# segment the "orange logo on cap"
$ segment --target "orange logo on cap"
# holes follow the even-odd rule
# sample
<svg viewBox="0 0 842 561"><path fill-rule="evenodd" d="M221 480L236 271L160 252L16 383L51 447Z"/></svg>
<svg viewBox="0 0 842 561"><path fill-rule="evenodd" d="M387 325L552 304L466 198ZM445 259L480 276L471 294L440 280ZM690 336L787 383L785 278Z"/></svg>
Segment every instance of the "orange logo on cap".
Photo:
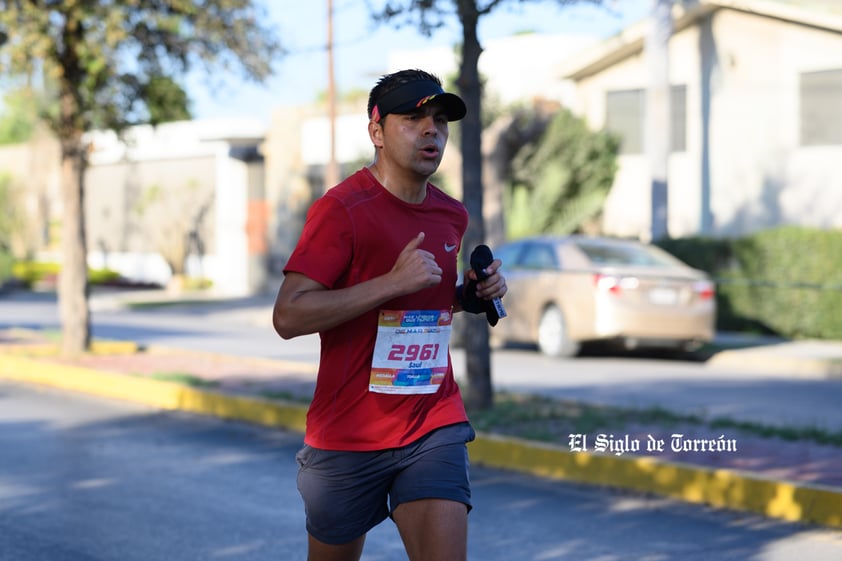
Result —
<svg viewBox="0 0 842 561"><path fill-rule="evenodd" d="M416 105L416 107L419 107L423 105L431 100L439 94L432 94L434 95L427 96L421 99Z"/></svg>

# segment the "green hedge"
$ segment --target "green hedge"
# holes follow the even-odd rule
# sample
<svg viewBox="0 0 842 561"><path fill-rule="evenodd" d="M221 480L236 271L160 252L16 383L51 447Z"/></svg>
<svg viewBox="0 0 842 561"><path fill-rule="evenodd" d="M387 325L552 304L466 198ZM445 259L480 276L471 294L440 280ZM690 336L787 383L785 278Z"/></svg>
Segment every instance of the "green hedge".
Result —
<svg viewBox="0 0 842 561"><path fill-rule="evenodd" d="M8 280L12 277L12 270L14 262L14 259L12 255L1 250L0 251L0 287Z"/></svg>
<svg viewBox="0 0 842 561"><path fill-rule="evenodd" d="M26 286L31 287L43 282L55 281L60 271L60 264L51 262L20 261L14 264L11 269L12 276L23 282ZM88 279L90 284L105 284L117 281L120 277L119 273L108 269L88 269Z"/></svg>
<svg viewBox="0 0 842 561"><path fill-rule="evenodd" d="M773 333L792 338L807 338L842 339L842 267L838 264L842 253L842 231L789 227L782 227L735 239L689 238L662 241L657 244L690 265L709 273L717 281L718 329L733 331L757 331Z"/></svg>
<svg viewBox="0 0 842 561"><path fill-rule="evenodd" d="M14 264L12 271L13 276L24 283L26 286L31 287L47 279L57 277L60 270L59 263L27 261L22 261Z"/></svg>

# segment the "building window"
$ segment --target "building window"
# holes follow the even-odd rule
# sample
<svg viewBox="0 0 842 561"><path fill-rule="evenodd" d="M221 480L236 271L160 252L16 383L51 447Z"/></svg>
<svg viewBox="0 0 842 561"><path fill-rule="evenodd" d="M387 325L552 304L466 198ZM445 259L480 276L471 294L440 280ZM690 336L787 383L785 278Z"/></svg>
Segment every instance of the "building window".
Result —
<svg viewBox="0 0 842 561"><path fill-rule="evenodd" d="M680 85L678 86L672 86L670 99L671 125L671 131L670 148L671 152L682 152L686 151L686 124L687 120L686 111L686 86Z"/></svg>
<svg viewBox="0 0 842 561"><path fill-rule="evenodd" d="M842 69L803 73L800 77L800 109L801 131L801 145L805 146L818 145L835 145L842 144L842 104L840 100L842 96Z"/></svg>
<svg viewBox="0 0 842 561"><path fill-rule="evenodd" d="M606 101L606 129L621 138L620 154L642 154L644 150L645 125L644 121L645 109L645 90L641 89L634 90L608 91ZM686 85L671 86L670 112L671 116L670 145L670 152L682 152L686 150Z"/></svg>
<svg viewBox="0 0 842 561"><path fill-rule="evenodd" d="M643 90L611 91L607 92L606 107L606 130L620 137L621 141L620 148L620 154L639 154L643 152L644 144L644 137L643 116L645 112L645 96Z"/></svg>

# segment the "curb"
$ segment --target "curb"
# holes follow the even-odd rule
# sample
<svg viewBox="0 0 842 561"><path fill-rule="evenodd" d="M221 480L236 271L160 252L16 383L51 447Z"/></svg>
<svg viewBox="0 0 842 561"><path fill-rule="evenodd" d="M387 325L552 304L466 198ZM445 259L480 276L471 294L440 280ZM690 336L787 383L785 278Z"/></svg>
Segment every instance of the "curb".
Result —
<svg viewBox="0 0 842 561"><path fill-rule="evenodd" d="M138 352L140 348L135 342L124 341L100 340L91 342L89 353L96 355L116 355L133 354ZM41 344L15 344L3 345L7 352L14 354L21 354L44 357L56 355L59 351L59 345L56 343L45 343Z"/></svg>
<svg viewBox="0 0 842 561"><path fill-rule="evenodd" d="M475 441L468 445L471 462L494 468L511 470L548 478L655 494L693 503L754 513L791 522L810 523L842 529L842 489L769 479L736 470L712 469L647 457L632 457L573 452L557 446L479 432ZM0 357L0 379L39 385L139 403L166 410L175 410L303 432L305 425L307 407L299 404L222 394L188 387L177 383L114 374L86 368L49 363L34 358L7 354Z"/></svg>
<svg viewBox="0 0 842 561"><path fill-rule="evenodd" d="M773 348L764 348L763 350L747 349L740 349L721 351L712 356L707 362L707 366L719 368L744 368L749 367L769 373L779 373L800 376L816 376L828 379L842 379L842 356L836 354L819 358L807 356L797 356L783 352L778 352Z"/></svg>
<svg viewBox="0 0 842 561"><path fill-rule="evenodd" d="M244 421L262 425L286 428L304 433L307 408L302 405L264 400L257 398L234 396L191 388L177 383L129 376L80 367L49 363L25 356L0 356L0 379L28 383L143 404L166 410L177 410L227 419Z"/></svg>
<svg viewBox="0 0 842 561"><path fill-rule="evenodd" d="M494 435L484 434L470 445L471 460L492 467L529 473L541 477L630 490L673 498L686 502L754 513L791 522L811 523L842 529L842 489L774 480L735 470L713 469L648 457L621 457L583 452L571 452L560 447Z"/></svg>

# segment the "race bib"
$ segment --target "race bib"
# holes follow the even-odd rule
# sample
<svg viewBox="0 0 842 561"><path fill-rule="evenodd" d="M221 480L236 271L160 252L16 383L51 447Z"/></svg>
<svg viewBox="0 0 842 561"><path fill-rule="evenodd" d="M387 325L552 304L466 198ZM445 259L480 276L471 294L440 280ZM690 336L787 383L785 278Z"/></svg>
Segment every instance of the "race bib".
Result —
<svg viewBox="0 0 842 561"><path fill-rule="evenodd" d="M452 314L450 310L434 310L400 311L381 310L379 315L378 330L372 363L369 390L373 392L392 394L428 394L437 392L447 371Z"/></svg>

